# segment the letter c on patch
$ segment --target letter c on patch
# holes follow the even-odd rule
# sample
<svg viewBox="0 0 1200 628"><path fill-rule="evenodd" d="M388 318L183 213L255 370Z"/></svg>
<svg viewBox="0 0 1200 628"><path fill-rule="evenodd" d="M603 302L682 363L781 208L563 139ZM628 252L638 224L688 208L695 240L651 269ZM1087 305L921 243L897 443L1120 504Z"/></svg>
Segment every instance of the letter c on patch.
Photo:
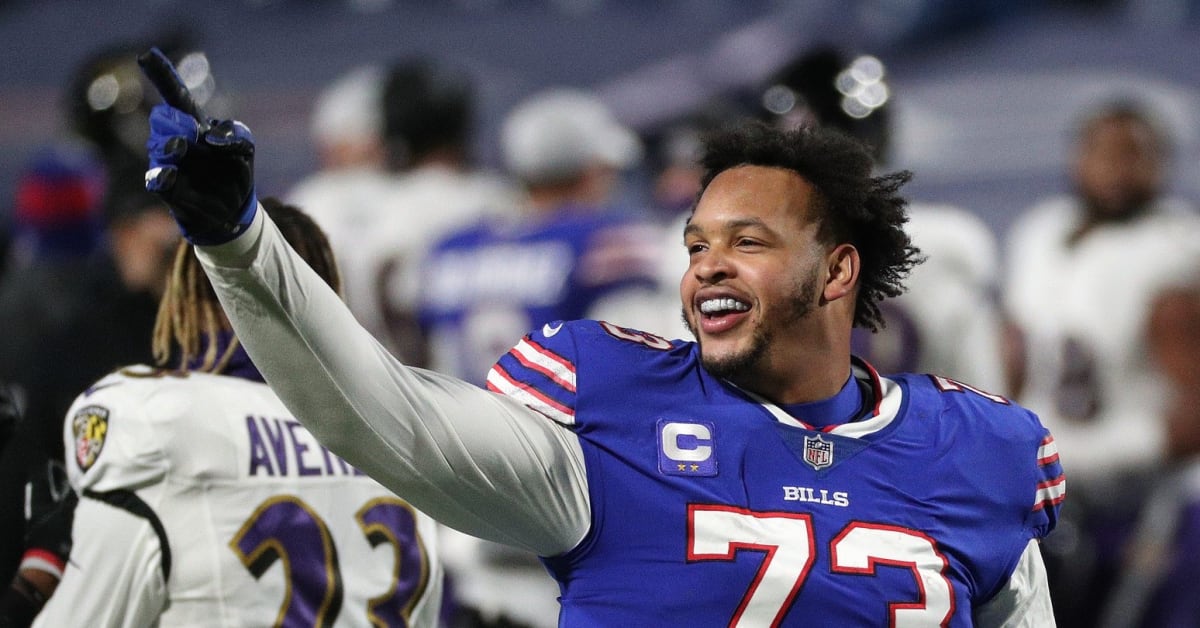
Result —
<svg viewBox="0 0 1200 628"><path fill-rule="evenodd" d="M697 462L709 459L712 452L711 442L712 436L711 430L705 425L692 423L666 423L662 428L662 445L664 454L672 460L687 462Z"/></svg>

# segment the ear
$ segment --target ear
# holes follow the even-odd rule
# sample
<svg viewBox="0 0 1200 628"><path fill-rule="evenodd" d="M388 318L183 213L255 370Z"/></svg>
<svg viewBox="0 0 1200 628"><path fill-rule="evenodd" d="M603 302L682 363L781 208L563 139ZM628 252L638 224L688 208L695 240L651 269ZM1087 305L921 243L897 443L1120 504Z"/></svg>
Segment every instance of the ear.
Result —
<svg viewBox="0 0 1200 628"><path fill-rule="evenodd" d="M861 265L858 251L852 244L844 243L836 246L829 252L826 258L826 274L823 295L825 301L833 301L854 293L856 288Z"/></svg>

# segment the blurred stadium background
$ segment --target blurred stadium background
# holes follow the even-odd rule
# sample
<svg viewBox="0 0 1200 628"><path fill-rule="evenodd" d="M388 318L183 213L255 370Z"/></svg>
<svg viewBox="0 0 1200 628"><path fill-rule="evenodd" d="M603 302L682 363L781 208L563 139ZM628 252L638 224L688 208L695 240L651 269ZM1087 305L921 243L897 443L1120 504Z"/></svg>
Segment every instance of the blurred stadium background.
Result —
<svg viewBox="0 0 1200 628"><path fill-rule="evenodd" d="M163 32L183 33L208 54L220 91L259 138L259 193L280 193L316 166L307 126L313 95L342 72L361 64L426 52L461 64L479 81L482 110L478 154L485 164L496 165L495 128L508 108L533 89L554 84L594 88L629 123L645 133L712 97L752 89L794 54L824 42L875 55L885 62L897 127L893 165L917 172L911 192L925 200L956 203L979 213L1002 235L1015 214L1040 197L1064 188L1067 137L1075 115L1094 99L1116 93L1150 98L1168 122L1177 149L1172 191L1200 200L1200 0L331 0L216 0L201 3L178 0L0 0L0 207L10 207L16 175L33 152L65 131L62 95L72 72L87 55L116 41L150 41Z"/></svg>

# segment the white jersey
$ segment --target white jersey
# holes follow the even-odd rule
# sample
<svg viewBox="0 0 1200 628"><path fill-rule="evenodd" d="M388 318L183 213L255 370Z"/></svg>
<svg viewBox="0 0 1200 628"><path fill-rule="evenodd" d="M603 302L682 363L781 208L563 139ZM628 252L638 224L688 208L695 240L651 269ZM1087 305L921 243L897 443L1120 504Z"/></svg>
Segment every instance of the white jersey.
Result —
<svg viewBox="0 0 1200 628"><path fill-rule="evenodd" d="M1008 314L1024 332L1027 355L1025 385L1019 402L1035 411L1054 434L1074 480L1098 480L1133 467L1144 467L1158 460L1163 438L1162 412L1166 394L1147 354L1145 333L1152 300L1160 290L1194 275L1200 267L1200 216L1182 202L1159 202L1146 214L1130 222L1095 227L1073 245L1068 242L1082 220L1082 209L1074 199L1056 198L1034 207L1015 223L1009 237L1008 268L1004 299Z"/></svg>
<svg viewBox="0 0 1200 628"><path fill-rule="evenodd" d="M350 247L372 229L378 221L380 199L391 189L392 176L380 169L369 167L354 167L335 170L320 171L291 188L284 200L300 208L318 224L326 234L336 255L340 251Z"/></svg>
<svg viewBox="0 0 1200 628"><path fill-rule="evenodd" d="M981 219L965 210L951 206L911 204L906 229L915 245L925 257L925 261L914 268L905 282L906 292L880 304L888 326L873 335L863 335L865 349L854 348L882 372L914 372L944 375L991 392L1004 393L1001 323L996 295L999 255L995 236Z"/></svg>
<svg viewBox="0 0 1200 628"><path fill-rule="evenodd" d="M399 174L382 174L377 177L360 176L330 183L324 198L334 202L333 212L316 208L323 203L315 194L298 189L292 198L300 208L311 213L316 221L330 236L332 248L339 261L347 303L361 324L394 351L404 352L404 340L411 338L413 311L415 304L414 276L427 248L452 230L476 223L486 217L514 213L519 201L516 191L504 179L480 173L462 172L442 167L430 166Z"/></svg>
<svg viewBox="0 0 1200 628"><path fill-rule="evenodd" d="M228 244L197 248L197 254L240 338L272 386L323 443L438 520L461 531L549 557L561 555L577 547L590 530L592 518L588 472L580 438L567 426L507 395L496 394L448 376L402 365L355 322L343 303L290 248L262 210L247 231ZM1044 569L1036 542L1030 542L1005 588L976 612L977 625L1014 627L1053 626Z"/></svg>
<svg viewBox="0 0 1200 628"><path fill-rule="evenodd" d="M37 620L39 626L373 626L386 625L437 626L443 581L433 521L320 445L264 384L234 377L195 373L184 376L139 367L107 376L77 398L68 414L64 434L70 482L81 497L74 516L74 546L63 580Z"/></svg>

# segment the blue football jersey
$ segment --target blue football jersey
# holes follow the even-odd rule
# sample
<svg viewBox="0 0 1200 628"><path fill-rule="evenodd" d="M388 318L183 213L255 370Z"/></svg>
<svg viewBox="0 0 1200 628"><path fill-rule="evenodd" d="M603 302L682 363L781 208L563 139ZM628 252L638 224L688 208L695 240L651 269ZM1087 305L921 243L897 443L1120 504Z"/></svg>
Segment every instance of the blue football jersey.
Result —
<svg viewBox="0 0 1200 628"><path fill-rule="evenodd" d="M659 609L660 626L971 626L972 609L992 598L1005 584L1031 539L1044 537L1054 526L1066 486L1052 437L1032 413L1005 400L946 378L909 374L881 377L866 363L855 361L855 376L863 383L865 412L858 420L817 429L709 374L701 366L697 347L599 321L552 322L521 340L489 373L487 385L574 429L580 439L586 461L593 521L589 534L570 553L543 560L561 586L561 626L644 626L647 608Z"/></svg>
<svg viewBox="0 0 1200 628"><path fill-rule="evenodd" d="M656 263L660 242L656 231L624 214L582 209L561 211L537 222L516 225L496 222L482 224L457 232L436 245L422 264L418 313L421 327L428 339L433 369L482 385L490 366L512 346L512 340L534 327L553 320L586 318L590 308L602 298L620 290L638 287L656 288Z"/></svg>

